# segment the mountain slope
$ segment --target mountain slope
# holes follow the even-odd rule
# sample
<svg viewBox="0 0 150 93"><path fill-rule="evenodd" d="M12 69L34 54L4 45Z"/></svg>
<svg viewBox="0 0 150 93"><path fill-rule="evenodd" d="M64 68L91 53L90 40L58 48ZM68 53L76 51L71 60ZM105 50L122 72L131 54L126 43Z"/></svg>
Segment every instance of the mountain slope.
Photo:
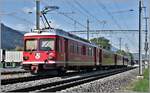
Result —
<svg viewBox="0 0 150 93"><path fill-rule="evenodd" d="M1 26L1 48L3 49L12 50L10 49L15 49L17 47L23 47L23 34L20 32L11 28L4 25L5 24L0 24Z"/></svg>

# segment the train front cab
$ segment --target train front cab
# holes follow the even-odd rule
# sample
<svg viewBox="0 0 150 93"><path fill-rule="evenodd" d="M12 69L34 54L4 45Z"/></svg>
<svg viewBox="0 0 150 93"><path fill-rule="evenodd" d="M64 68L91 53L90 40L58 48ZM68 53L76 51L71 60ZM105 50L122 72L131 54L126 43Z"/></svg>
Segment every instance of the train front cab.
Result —
<svg viewBox="0 0 150 93"><path fill-rule="evenodd" d="M56 64L56 46L55 48L56 42L56 36L26 36L24 39L24 47L23 60L24 60L22 64L23 65L23 69L32 71L36 73L38 72L36 71L40 71L46 69L54 69L56 65L55 62Z"/></svg>

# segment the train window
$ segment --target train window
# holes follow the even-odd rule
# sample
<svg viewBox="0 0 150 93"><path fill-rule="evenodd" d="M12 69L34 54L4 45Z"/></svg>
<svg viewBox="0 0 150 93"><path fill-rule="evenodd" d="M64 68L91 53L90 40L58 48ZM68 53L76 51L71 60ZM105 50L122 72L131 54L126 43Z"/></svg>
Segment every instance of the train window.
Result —
<svg viewBox="0 0 150 93"><path fill-rule="evenodd" d="M88 51L88 56L91 56L91 48L89 46Z"/></svg>
<svg viewBox="0 0 150 93"><path fill-rule="evenodd" d="M61 39L58 39L58 51L61 52L62 52L62 48L61 45L62 47L62 43Z"/></svg>
<svg viewBox="0 0 150 93"><path fill-rule="evenodd" d="M87 55L89 56L90 51L89 50L89 46L87 49Z"/></svg>
<svg viewBox="0 0 150 93"><path fill-rule="evenodd" d="M82 46L82 55L86 55L86 47L84 46Z"/></svg>
<svg viewBox="0 0 150 93"><path fill-rule="evenodd" d="M78 54L79 52L79 46L77 45L76 44L77 48L76 51L77 49L76 53Z"/></svg>
<svg viewBox="0 0 150 93"><path fill-rule="evenodd" d="M82 46L80 46L80 55L82 55Z"/></svg>
<svg viewBox="0 0 150 93"><path fill-rule="evenodd" d="M75 45L74 49L74 53L77 53L77 45L75 43L74 47Z"/></svg>
<svg viewBox="0 0 150 93"><path fill-rule="evenodd" d="M72 43L71 48L71 52L74 53L74 45Z"/></svg>
<svg viewBox="0 0 150 93"><path fill-rule="evenodd" d="M75 47L73 42L72 45L72 53L76 52L74 50Z"/></svg>
<svg viewBox="0 0 150 93"><path fill-rule="evenodd" d="M37 49L37 47L38 45L37 46L38 42L37 44L38 40L34 39L28 39L30 40L26 40L25 43L25 51L36 51Z"/></svg>
<svg viewBox="0 0 150 93"><path fill-rule="evenodd" d="M81 46L79 44L78 49L78 54L81 55L82 54L81 51Z"/></svg>
<svg viewBox="0 0 150 93"><path fill-rule="evenodd" d="M73 44L71 42L70 47L70 52L73 53Z"/></svg>
<svg viewBox="0 0 150 93"><path fill-rule="evenodd" d="M91 56L94 56L94 48L92 48L92 52Z"/></svg>
<svg viewBox="0 0 150 93"><path fill-rule="evenodd" d="M47 39L43 38L45 39L40 39L40 50L49 51L50 50L54 50L54 39Z"/></svg>
<svg viewBox="0 0 150 93"><path fill-rule="evenodd" d="M86 53L87 57L89 54L89 49L90 48L86 47Z"/></svg>
<svg viewBox="0 0 150 93"><path fill-rule="evenodd" d="M91 56L92 56L92 48L90 47L88 48L89 52L88 55Z"/></svg>
<svg viewBox="0 0 150 93"><path fill-rule="evenodd" d="M74 42L73 44L73 53L75 53L75 47L76 49Z"/></svg>

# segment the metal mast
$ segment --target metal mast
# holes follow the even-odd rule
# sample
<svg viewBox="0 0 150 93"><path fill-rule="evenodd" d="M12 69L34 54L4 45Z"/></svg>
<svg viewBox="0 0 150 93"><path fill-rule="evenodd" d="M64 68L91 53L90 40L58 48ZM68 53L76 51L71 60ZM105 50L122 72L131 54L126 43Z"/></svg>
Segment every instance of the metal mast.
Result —
<svg viewBox="0 0 150 93"><path fill-rule="evenodd" d="M144 47L145 51L145 57L147 62L148 60L148 54L147 56L148 52L147 54L148 50L148 43L147 36L148 32L147 25L148 17L143 18L145 19L145 49Z"/></svg>
<svg viewBox="0 0 150 93"><path fill-rule="evenodd" d="M141 0L139 2L139 75L143 76L142 75L142 60L141 57L142 59L141 50L141 17L142 11Z"/></svg>
<svg viewBox="0 0 150 93"><path fill-rule="evenodd" d="M89 40L89 19L87 19L87 40Z"/></svg>
<svg viewBox="0 0 150 93"><path fill-rule="evenodd" d="M40 28L40 0L36 0L36 29L39 30Z"/></svg>
<svg viewBox="0 0 150 93"><path fill-rule="evenodd" d="M122 41L122 38L120 36L119 41L119 46L121 52Z"/></svg>

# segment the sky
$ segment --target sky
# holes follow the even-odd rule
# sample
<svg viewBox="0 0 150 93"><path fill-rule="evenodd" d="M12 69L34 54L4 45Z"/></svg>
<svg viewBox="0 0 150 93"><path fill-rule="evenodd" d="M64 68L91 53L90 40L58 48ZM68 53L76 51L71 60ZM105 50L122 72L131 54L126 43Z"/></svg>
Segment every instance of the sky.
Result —
<svg viewBox="0 0 150 93"><path fill-rule="evenodd" d="M62 29L66 31L75 31L86 30L86 23L87 19L89 19L90 29L93 30L99 29L102 30L106 29L107 30L138 30L138 0L41 0L40 9L43 10L45 6L57 6L60 8L59 9L51 11L46 15L49 21L51 21L51 25L52 27ZM30 32L30 30L35 28L35 0L0 0L0 21L6 25L13 28L17 30L23 31ZM90 39L91 38L102 36L108 38L113 46L119 48L119 38L122 38L122 49L126 50L127 46L129 48L130 52L138 52L138 33L136 32L122 32L118 33L114 32L109 32L111 33L100 33L97 35L90 35ZM143 5L147 7L148 7L148 2L148 0L143 0ZM142 29L144 29L145 23L143 19L142 22ZM144 32L142 32L142 41L144 44ZM84 35L76 34L85 38L87 37ZM41 20L41 27L43 27L44 26ZM143 18L145 13L143 11ZM141 48L144 49L144 46ZM33 13L28 13L31 12Z"/></svg>

